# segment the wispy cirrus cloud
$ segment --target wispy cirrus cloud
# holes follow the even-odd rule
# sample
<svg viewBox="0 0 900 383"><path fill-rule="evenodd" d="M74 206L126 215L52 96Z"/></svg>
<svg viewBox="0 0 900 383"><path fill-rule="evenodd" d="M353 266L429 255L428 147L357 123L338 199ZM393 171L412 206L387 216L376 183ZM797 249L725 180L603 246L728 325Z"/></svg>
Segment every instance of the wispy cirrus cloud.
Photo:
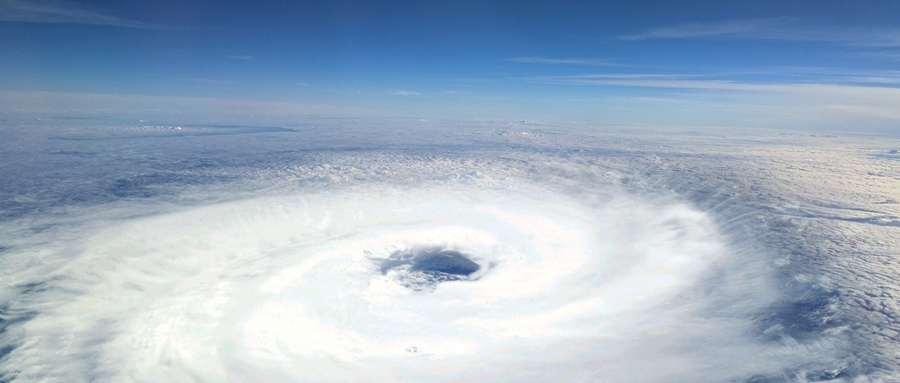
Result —
<svg viewBox="0 0 900 383"><path fill-rule="evenodd" d="M900 47L900 28L892 27L823 25L792 17L779 17L777 18L749 19L740 19L701 23L690 23L652 28L633 34L620 36L619 39L627 41L658 39L725 38L818 42L865 47Z"/></svg>
<svg viewBox="0 0 900 383"><path fill-rule="evenodd" d="M413 91L410 91L400 90L398 91L394 91L389 93L389 94L399 96L410 97L417 96L421 96L421 93Z"/></svg>
<svg viewBox="0 0 900 383"><path fill-rule="evenodd" d="M891 60L896 61L900 61L900 49L887 49L889 50L872 51L863 53L862 55L867 57L874 58Z"/></svg>
<svg viewBox="0 0 900 383"><path fill-rule="evenodd" d="M518 57L505 59L504 61L528 64L553 65L565 65L588 66L618 66L619 64L608 60L575 58L552 58L537 56L530 56L526 57Z"/></svg>
<svg viewBox="0 0 900 383"><path fill-rule="evenodd" d="M752 82L729 79L715 79L699 75L667 74L583 74L585 75L536 77L530 80L548 84L627 87L648 89L640 93L645 96L657 94L652 89L673 91L686 97L679 98L685 100L691 97L711 97L715 99L732 99L743 100L744 105L764 104L771 110L789 111L799 115L815 110L837 112L896 121L900 120L900 112L895 105L900 105L900 88L890 81L895 78L889 75L876 81L866 77L865 84L829 83Z"/></svg>
<svg viewBox="0 0 900 383"><path fill-rule="evenodd" d="M180 78L176 80L186 83L201 84L207 85L224 86L228 86L236 84L231 81L223 80L219 79L203 78Z"/></svg>
<svg viewBox="0 0 900 383"><path fill-rule="evenodd" d="M833 87L843 89L867 89L871 92L886 91L893 95L900 95L900 71L874 71L869 72L845 72L841 77L828 77L824 76L812 77L804 81L744 81L734 78L717 78L707 75L669 74L587 74L568 76L555 76L533 77L529 80L550 84L581 85L598 85L655 88L757 92L774 92L819 87Z"/></svg>
<svg viewBox="0 0 900 383"><path fill-rule="evenodd" d="M74 2L62 0L0 0L0 21L36 23L55 23L101 25L106 26L129 28L152 29L165 29L165 26L121 17L98 9Z"/></svg>
<svg viewBox="0 0 900 383"><path fill-rule="evenodd" d="M553 84L622 86L630 87L659 88L697 89L732 91L752 91L771 90L772 85L762 84L744 83L726 80L707 79L701 76L664 74L584 74L585 75L535 77L531 79L538 82Z"/></svg>
<svg viewBox="0 0 900 383"><path fill-rule="evenodd" d="M761 75L773 77L777 76L781 76L795 79L795 82L818 83L847 84L851 85L880 86L900 86L900 70L882 70L848 69L817 67L809 67L783 66L754 72Z"/></svg>

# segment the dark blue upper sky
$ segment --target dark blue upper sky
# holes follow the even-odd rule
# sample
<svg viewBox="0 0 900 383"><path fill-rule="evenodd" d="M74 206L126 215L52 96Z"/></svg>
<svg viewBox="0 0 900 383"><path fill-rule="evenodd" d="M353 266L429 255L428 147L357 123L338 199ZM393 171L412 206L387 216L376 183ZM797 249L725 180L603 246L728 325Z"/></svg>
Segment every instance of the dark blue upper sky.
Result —
<svg viewBox="0 0 900 383"><path fill-rule="evenodd" d="M342 107L388 115L545 119L616 123L760 126L816 125L817 121L866 124L882 130L899 124L900 113L900 2L894 1L689 1L578 2L574 1L210 1L56 1L0 0L0 90L10 95L36 91L88 95L105 94L226 99Z"/></svg>

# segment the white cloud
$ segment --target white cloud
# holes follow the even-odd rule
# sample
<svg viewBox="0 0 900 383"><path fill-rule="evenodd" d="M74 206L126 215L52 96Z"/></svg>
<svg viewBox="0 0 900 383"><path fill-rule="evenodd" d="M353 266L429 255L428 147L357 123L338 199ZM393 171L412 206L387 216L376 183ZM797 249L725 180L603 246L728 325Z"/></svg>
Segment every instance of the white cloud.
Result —
<svg viewBox="0 0 900 383"><path fill-rule="evenodd" d="M391 95L403 96L406 97L417 96L421 96L421 93L413 91L409 91L402 90L398 91L390 92Z"/></svg>
<svg viewBox="0 0 900 383"><path fill-rule="evenodd" d="M806 93L818 95L838 94L843 95L851 94L855 97L869 96L873 99L880 99L893 101L900 105L900 89L892 87L810 83L759 83L743 82L732 80L717 80L705 79L701 76L693 75L663 74L586 74L574 76L536 77L536 81L547 83L581 85L602 85L653 88L666 88L702 90L750 92L783 93ZM882 83L897 83L898 79L894 77L874 77L863 76L856 78L864 82L873 84Z"/></svg>
<svg viewBox="0 0 900 383"><path fill-rule="evenodd" d="M893 50L882 50L880 51L871 51L863 53L864 57L869 57L881 59L900 61L900 51L896 50L892 51Z"/></svg>
<svg viewBox="0 0 900 383"><path fill-rule="evenodd" d="M88 6L65 0L36 0L32 1L16 0L0 0L0 21L40 23L58 23L79 24L100 25L129 28L162 29L163 26L120 17Z"/></svg>
<svg viewBox="0 0 900 383"><path fill-rule="evenodd" d="M233 81L229 81L220 79L204 78L180 78L179 81L190 83L201 84L222 86L229 85L233 85L234 83Z"/></svg>
<svg viewBox="0 0 900 383"><path fill-rule="evenodd" d="M772 78L791 79L791 82L800 83L827 83L869 85L900 84L900 70L877 70L798 66L777 66L773 67L745 70L737 70L711 74L719 76L750 76Z"/></svg>
<svg viewBox="0 0 900 383"><path fill-rule="evenodd" d="M866 85L834 83L746 82L730 79L712 79L704 76L659 74L589 74L576 76L541 77L531 80L550 84L596 87L595 113L602 117L637 123L650 121L689 124L714 124L725 126L785 127L807 129L878 131L891 131L900 120L900 88L881 85L871 82ZM623 92L621 88L632 88Z"/></svg>
<svg viewBox="0 0 900 383"><path fill-rule="evenodd" d="M521 57L509 58L504 61L529 64L554 65L567 65L590 66L615 66L619 65L609 60L573 58L551 58L536 56L531 56L527 57Z"/></svg>
<svg viewBox="0 0 900 383"><path fill-rule="evenodd" d="M796 18L780 17L778 18L729 20L703 23L690 23L658 27L645 30L636 34L621 36L620 39L630 41L657 39L720 38L735 38L773 40L818 42L864 47L900 47L900 28L884 27L860 27L829 25L815 25Z"/></svg>

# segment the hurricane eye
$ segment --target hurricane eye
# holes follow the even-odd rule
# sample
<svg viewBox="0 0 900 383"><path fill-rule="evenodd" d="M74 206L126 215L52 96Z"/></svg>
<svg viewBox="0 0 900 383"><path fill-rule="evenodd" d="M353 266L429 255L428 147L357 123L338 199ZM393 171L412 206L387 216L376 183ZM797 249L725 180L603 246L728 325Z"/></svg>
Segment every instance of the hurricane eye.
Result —
<svg viewBox="0 0 900 383"><path fill-rule="evenodd" d="M375 260L379 265L381 275L390 276L398 283L414 291L433 290L439 284L443 282L473 280L478 278L472 278L483 268L473 260L471 256L457 250L434 247L426 247L395 251L387 259Z"/></svg>

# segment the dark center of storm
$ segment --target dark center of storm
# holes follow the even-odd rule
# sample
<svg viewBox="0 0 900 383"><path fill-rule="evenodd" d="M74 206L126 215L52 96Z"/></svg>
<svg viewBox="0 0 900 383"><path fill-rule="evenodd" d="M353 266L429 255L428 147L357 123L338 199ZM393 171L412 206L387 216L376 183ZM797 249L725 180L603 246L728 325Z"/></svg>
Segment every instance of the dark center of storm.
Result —
<svg viewBox="0 0 900 383"><path fill-rule="evenodd" d="M438 248L422 248L398 251L392 254L386 259L376 260L380 263L381 273L392 277L400 284L415 291L432 290L440 283L449 281L472 280L471 276L479 270L480 266L464 254L458 251Z"/></svg>

